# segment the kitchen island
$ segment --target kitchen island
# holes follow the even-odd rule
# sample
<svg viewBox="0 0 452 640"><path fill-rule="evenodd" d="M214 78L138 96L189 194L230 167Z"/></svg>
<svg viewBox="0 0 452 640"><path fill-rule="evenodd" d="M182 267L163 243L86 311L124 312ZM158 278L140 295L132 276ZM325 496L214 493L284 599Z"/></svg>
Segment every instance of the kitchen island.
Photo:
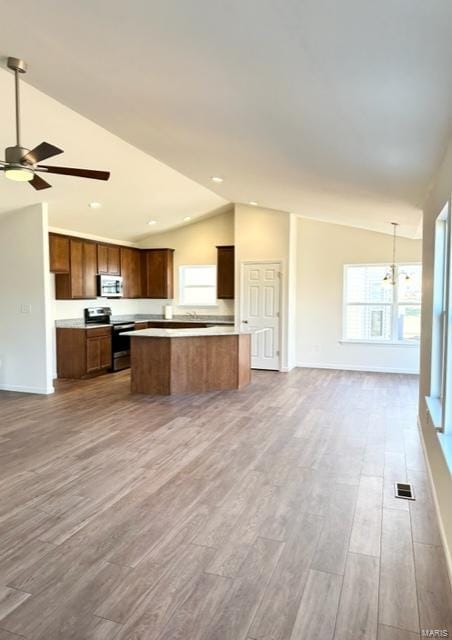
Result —
<svg viewBox="0 0 452 640"><path fill-rule="evenodd" d="M130 336L131 350L131 392L154 395L166 395L203 392L215 390L240 389L250 383L250 343L251 335L227 326L216 326L205 328L168 329L160 328L138 330L124 334Z"/></svg>

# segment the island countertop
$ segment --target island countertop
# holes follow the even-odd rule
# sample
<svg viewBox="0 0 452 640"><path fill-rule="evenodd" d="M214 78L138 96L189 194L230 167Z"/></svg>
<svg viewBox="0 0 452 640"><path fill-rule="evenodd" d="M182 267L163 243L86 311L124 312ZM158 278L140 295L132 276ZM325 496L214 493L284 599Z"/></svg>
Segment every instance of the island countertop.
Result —
<svg viewBox="0 0 452 640"><path fill-rule="evenodd" d="M252 330L248 331L238 330L231 326L215 326L204 328L185 328L177 329L153 328L137 330L128 332L124 332L120 335L133 337L134 338L138 337L159 338L198 337L211 336L228 336L249 335L261 331L265 331L265 329Z"/></svg>

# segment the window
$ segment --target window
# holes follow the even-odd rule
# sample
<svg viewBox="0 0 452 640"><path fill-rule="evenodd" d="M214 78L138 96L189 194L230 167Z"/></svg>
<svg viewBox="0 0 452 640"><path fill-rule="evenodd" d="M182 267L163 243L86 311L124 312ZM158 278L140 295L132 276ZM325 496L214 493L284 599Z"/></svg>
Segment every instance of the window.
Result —
<svg viewBox="0 0 452 640"><path fill-rule="evenodd" d="M388 269L387 265L345 265L344 273L344 340L377 342L420 343L421 280L421 264L396 264L395 285L384 285L383 281Z"/></svg>
<svg viewBox="0 0 452 640"><path fill-rule="evenodd" d="M451 337L449 327L452 317L450 310L449 254L450 250L450 238L449 207L446 206L436 220L434 257L433 295L432 340L431 361L431 387L428 402L429 409L435 426L441 431L446 431L446 398L448 385L452 384L452 380L448 380L447 371L448 353L451 353L448 343Z"/></svg>
<svg viewBox="0 0 452 640"><path fill-rule="evenodd" d="M187 306L216 306L216 265L189 265L187 266L180 266L179 271L179 304Z"/></svg>

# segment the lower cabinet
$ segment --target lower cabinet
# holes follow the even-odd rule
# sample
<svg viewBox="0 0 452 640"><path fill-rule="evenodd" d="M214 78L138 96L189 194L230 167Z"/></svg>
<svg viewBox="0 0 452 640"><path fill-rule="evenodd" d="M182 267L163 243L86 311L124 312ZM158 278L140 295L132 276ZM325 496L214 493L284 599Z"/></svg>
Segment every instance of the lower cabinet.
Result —
<svg viewBox="0 0 452 640"><path fill-rule="evenodd" d="M104 372L112 367L112 348L111 327L102 327L98 328L79 329L67 328L57 328L56 332L57 354L57 378L67 378L78 379Z"/></svg>
<svg viewBox="0 0 452 640"><path fill-rule="evenodd" d="M101 336L99 337L87 337L86 342L86 373L92 373L110 367L112 363L112 353L111 336Z"/></svg>

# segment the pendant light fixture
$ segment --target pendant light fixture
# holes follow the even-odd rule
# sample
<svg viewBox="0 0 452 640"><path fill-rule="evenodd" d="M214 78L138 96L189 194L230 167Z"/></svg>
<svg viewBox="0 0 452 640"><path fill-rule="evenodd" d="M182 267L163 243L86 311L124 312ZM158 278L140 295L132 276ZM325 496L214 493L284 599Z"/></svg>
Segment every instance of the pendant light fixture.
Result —
<svg viewBox="0 0 452 640"><path fill-rule="evenodd" d="M396 254L397 230L399 224L395 222L390 222L393 227L393 235L392 258L392 263L389 267L383 279L382 284L383 286L388 287L395 286L396 282L397 275ZM410 280L410 276L404 272L399 272L399 276L404 276L406 280Z"/></svg>

